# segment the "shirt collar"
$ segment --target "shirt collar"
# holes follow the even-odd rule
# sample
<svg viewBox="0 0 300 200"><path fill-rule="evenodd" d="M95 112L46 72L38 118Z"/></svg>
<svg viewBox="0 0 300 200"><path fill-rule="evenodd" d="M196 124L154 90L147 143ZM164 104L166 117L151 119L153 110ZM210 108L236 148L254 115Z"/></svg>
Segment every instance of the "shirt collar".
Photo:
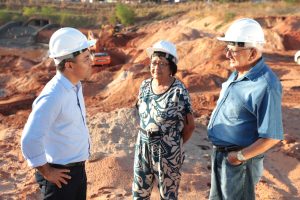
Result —
<svg viewBox="0 0 300 200"><path fill-rule="evenodd" d="M79 89L81 86L80 80L76 85L74 85L61 73L61 72L57 71L56 76L59 82L62 83L63 86L68 90L73 90L78 88L78 91Z"/></svg>
<svg viewBox="0 0 300 200"><path fill-rule="evenodd" d="M238 73L237 71L233 71L233 72L228 79L231 83L232 82L235 81L236 77L237 77Z"/></svg>
<svg viewBox="0 0 300 200"><path fill-rule="evenodd" d="M255 66L251 68L249 72L244 76L248 78L248 79L253 81L255 79L259 76L261 70L265 68L265 63L264 58L260 58L260 59L256 64Z"/></svg>

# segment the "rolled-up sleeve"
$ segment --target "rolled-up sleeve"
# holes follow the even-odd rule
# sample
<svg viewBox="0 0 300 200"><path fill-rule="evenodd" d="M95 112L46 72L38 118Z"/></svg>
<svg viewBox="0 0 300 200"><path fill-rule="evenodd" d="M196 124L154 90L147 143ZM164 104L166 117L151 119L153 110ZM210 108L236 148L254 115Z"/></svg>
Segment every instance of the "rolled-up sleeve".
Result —
<svg viewBox="0 0 300 200"><path fill-rule="evenodd" d="M21 146L22 152L30 167L35 167L40 166L47 163L46 158L44 146L44 139L45 135L49 133L51 127L55 121L61 109L58 96L46 94L48 95L41 96L36 99L33 105L33 109L24 128L21 139Z"/></svg>
<svg viewBox="0 0 300 200"><path fill-rule="evenodd" d="M261 103L257 112L257 117L258 131L259 137L264 138L269 138L281 140L283 139L283 126L282 121L281 100L282 97L281 90L282 89L268 88L265 93Z"/></svg>

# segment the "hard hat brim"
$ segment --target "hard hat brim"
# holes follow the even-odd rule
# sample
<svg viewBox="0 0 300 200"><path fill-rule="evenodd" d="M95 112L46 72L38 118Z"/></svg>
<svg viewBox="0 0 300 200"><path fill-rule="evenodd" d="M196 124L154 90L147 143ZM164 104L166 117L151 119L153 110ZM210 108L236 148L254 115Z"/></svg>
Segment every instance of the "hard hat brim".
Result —
<svg viewBox="0 0 300 200"><path fill-rule="evenodd" d="M300 56L300 51L297 51L294 58L295 62L297 62L297 61Z"/></svg>
<svg viewBox="0 0 300 200"><path fill-rule="evenodd" d="M224 37L217 37L217 40L224 41L229 41Z"/></svg>
<svg viewBox="0 0 300 200"><path fill-rule="evenodd" d="M167 53L169 52L166 52L166 50L162 48L154 48L150 47L146 49L147 54L150 59L152 55L152 54L157 51Z"/></svg>
<svg viewBox="0 0 300 200"><path fill-rule="evenodd" d="M225 37L218 37L216 38L220 41L227 42L238 42L249 43L253 44L254 43L261 44L265 44L265 41L257 41L255 42L251 41L247 41L232 39L228 39Z"/></svg>
<svg viewBox="0 0 300 200"><path fill-rule="evenodd" d="M244 41L239 41L231 39L232 40L225 38L227 37L218 37L216 38L220 41L229 42L246 42Z"/></svg>
<svg viewBox="0 0 300 200"><path fill-rule="evenodd" d="M94 46L96 44L96 40L89 40L87 41L88 47Z"/></svg>

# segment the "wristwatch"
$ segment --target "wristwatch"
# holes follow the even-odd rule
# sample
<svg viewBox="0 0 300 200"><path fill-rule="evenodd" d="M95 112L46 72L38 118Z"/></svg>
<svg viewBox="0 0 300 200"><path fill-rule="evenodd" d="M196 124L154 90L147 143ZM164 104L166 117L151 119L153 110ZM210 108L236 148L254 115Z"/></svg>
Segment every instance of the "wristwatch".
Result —
<svg viewBox="0 0 300 200"><path fill-rule="evenodd" d="M241 150L237 152L237 160L241 161L242 162L246 161L246 159L243 155Z"/></svg>

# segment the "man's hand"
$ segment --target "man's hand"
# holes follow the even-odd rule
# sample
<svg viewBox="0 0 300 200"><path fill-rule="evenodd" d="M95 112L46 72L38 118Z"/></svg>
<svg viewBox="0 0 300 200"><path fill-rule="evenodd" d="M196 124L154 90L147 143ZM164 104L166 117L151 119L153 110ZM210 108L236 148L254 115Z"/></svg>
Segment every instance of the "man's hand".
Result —
<svg viewBox="0 0 300 200"><path fill-rule="evenodd" d="M233 151L229 153L227 157L228 162L232 165L235 166L240 165L242 162L237 159L237 152Z"/></svg>
<svg viewBox="0 0 300 200"><path fill-rule="evenodd" d="M51 182L57 185L57 187L61 188L62 186L62 184L60 183L67 184L67 179L71 179L71 176L65 174L71 171L68 169L59 169L51 167L48 163L46 164L42 166L37 167L38 171L42 174L44 178L50 182Z"/></svg>

